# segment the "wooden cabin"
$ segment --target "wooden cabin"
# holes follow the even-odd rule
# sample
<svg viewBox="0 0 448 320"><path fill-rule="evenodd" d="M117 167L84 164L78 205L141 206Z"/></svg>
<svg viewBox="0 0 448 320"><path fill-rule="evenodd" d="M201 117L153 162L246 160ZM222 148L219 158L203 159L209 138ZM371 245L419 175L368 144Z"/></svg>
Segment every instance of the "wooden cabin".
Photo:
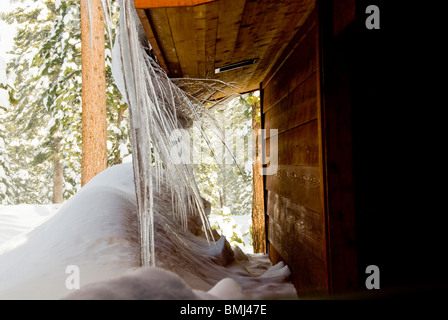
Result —
<svg viewBox="0 0 448 320"><path fill-rule="evenodd" d="M239 93L261 90L262 129L266 129L266 157L270 156L270 141L277 141L278 167L274 174L254 177L262 180L263 188L256 196L262 209L254 219L263 224L256 236L266 242L258 246L267 252L273 262L286 261L292 272L292 280L300 297L355 294L366 292L367 265L377 265L381 273L381 289L433 283L435 278L430 272L413 274L414 267L427 271L435 250L427 247L419 250L419 258L415 259L414 250L423 242L416 240L414 230L419 224L410 213L413 205L408 202L415 193L405 193L403 187L414 180L399 170L403 159L397 146L395 132L400 105L392 89L404 67L394 62L406 60L406 56L398 56L395 43L402 40L396 33L391 34L390 12L385 2L344 0L192 0L188 1L134 0L139 16L160 64L172 78L212 78L235 84ZM381 10L381 29L366 29L366 7L376 3ZM270 129L278 129L274 140ZM439 270L440 266L433 264L431 270Z"/></svg>

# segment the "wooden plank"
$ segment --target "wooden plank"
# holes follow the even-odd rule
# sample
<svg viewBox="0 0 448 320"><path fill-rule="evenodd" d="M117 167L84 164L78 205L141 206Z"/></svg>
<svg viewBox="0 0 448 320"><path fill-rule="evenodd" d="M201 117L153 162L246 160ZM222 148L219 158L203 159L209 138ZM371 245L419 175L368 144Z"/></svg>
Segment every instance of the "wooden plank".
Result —
<svg viewBox="0 0 448 320"><path fill-rule="evenodd" d="M267 112L270 108L274 106L276 102L295 89L300 84L308 78L311 74L315 73L317 65L316 36L316 29L314 26L302 37L299 45L300 49L294 50L288 58L279 69L275 77L271 78L271 80L263 84L265 91L265 99L267 106L264 112Z"/></svg>
<svg viewBox="0 0 448 320"><path fill-rule="evenodd" d="M281 52L279 52L279 57L274 61L272 66L269 71L265 76L263 80L263 87L266 87L269 83L269 82L279 70L301 43L304 37L309 33L311 29L315 27L316 22L317 18L317 14L314 1L300 18L300 24L298 24L298 32L294 33L286 48Z"/></svg>
<svg viewBox="0 0 448 320"><path fill-rule="evenodd" d="M219 67L230 63L233 52L238 36L245 5L245 0L221 0L219 3L218 28L217 32L216 55L216 62Z"/></svg>
<svg viewBox="0 0 448 320"><path fill-rule="evenodd" d="M266 189L303 206L316 212L323 212L321 200L321 189L323 183L320 176L320 170L318 166L301 166L279 165L277 172L273 175L266 176Z"/></svg>
<svg viewBox="0 0 448 320"><path fill-rule="evenodd" d="M238 36L242 17L245 5L245 0L221 0L219 3L219 8L218 25L216 43L215 63L216 67L226 66L230 63L233 52ZM231 82L230 76L233 71L229 71L221 74L219 74L219 78L226 82Z"/></svg>
<svg viewBox="0 0 448 320"><path fill-rule="evenodd" d="M299 296L310 294L326 293L328 280L325 265L325 248L323 231L321 227L322 223L322 215L304 207L278 195L274 192L268 191L268 198L269 226L269 242L290 267L293 271L293 282L298 292Z"/></svg>
<svg viewBox="0 0 448 320"><path fill-rule="evenodd" d="M333 7L333 35L336 36L346 28L349 23L353 21L356 17L356 7L355 0L339 0L337 1L332 1Z"/></svg>
<svg viewBox="0 0 448 320"><path fill-rule="evenodd" d="M266 123L265 121L266 137L270 136L271 129L277 129L279 134L306 123L314 119L317 119L318 114L317 101L317 84L316 73L314 73L298 86L289 94L285 96L271 107L265 114Z"/></svg>
<svg viewBox="0 0 448 320"><path fill-rule="evenodd" d="M278 152L278 165L304 165L315 166L319 165L319 160L318 121L315 119L307 123L280 134L277 136L277 148L273 145L272 150ZM266 156L270 158L271 145L270 147L271 140L273 136L266 139Z"/></svg>
<svg viewBox="0 0 448 320"><path fill-rule="evenodd" d="M169 72L168 68L166 64L165 59L154 34L153 29L147 15L146 11L143 9L136 9L137 13L139 17L148 39L160 65L166 72Z"/></svg>
<svg viewBox="0 0 448 320"><path fill-rule="evenodd" d="M193 8L194 12L194 17L195 21L194 28L195 44L197 60L197 71L196 73L198 78L206 78L206 70L205 66L206 56L206 28L207 24L206 17L206 6L197 6Z"/></svg>
<svg viewBox="0 0 448 320"><path fill-rule="evenodd" d="M206 17L207 25L206 23L205 42L205 78L216 78L215 71L214 73L215 67L216 44L218 25L219 6L217 2L212 2L206 6Z"/></svg>
<svg viewBox="0 0 448 320"><path fill-rule="evenodd" d="M313 12L308 12L308 20L302 22L302 27L294 36L291 44L287 45L277 61L273 64L271 70L262 84L263 96L264 129L268 129L266 143L266 156L271 157L271 143L277 140L276 150L278 155L278 168L275 174L266 176L265 189L267 193L268 233L268 240L279 256L287 262L293 273L293 281L299 294L328 293L329 276L327 266L326 225L324 196L325 182L323 177L322 132L320 112L318 64L319 60L317 20L317 12L314 8ZM274 53L267 51L266 55L272 59ZM278 133L271 133L269 129L277 129ZM283 28L292 28L286 22ZM273 42L280 41L278 37Z"/></svg>
<svg viewBox="0 0 448 320"><path fill-rule="evenodd" d="M266 9L270 0L263 0L259 1L255 0L247 0L246 2L237 40L233 52L231 59L231 63L234 63L259 57L253 55L253 48L258 45L255 41L260 27L263 21L267 11ZM261 79L250 82L252 75L256 72L258 68L262 68L264 66L258 61L253 65L231 71L231 76L239 81L239 86L245 85L243 90L249 91L258 89Z"/></svg>
<svg viewBox="0 0 448 320"><path fill-rule="evenodd" d="M259 69L263 69L272 62L263 58L270 45L272 45L272 41L275 36L287 10L285 7L284 3L272 0L270 0L265 6L265 13L257 31L253 44L254 44L248 52L248 56L255 58L259 58L256 71L246 79L241 79L241 81L252 83L257 81L260 82L262 73Z"/></svg>
<svg viewBox="0 0 448 320"><path fill-rule="evenodd" d="M272 67L277 61L282 53L288 46L291 40L299 28L303 25L313 8L315 1L313 0L308 0L304 1L292 1L287 3L283 2L276 2L277 7L275 9L276 14L275 18L277 23L275 24L267 46L263 50L259 50L257 56L259 57L262 68L258 68L249 81L252 81L256 79L264 79Z"/></svg>
<svg viewBox="0 0 448 320"><path fill-rule="evenodd" d="M307 20L307 18L313 10L315 2L314 0L306 0L302 1L275 1L271 7L267 6L268 10L276 13L275 17L264 17L264 19L270 20L274 19L277 23L276 25L270 25L263 21L260 25L258 33L259 36L255 39L254 43L247 56L256 56L260 59L257 64L255 70L243 70L235 76L241 83L245 83L247 87L255 87L259 82L267 80L266 76L275 64L283 60L280 56L290 44L292 38ZM263 36L272 38L263 40ZM268 25L268 29L262 30Z"/></svg>
<svg viewBox="0 0 448 320"><path fill-rule="evenodd" d="M238 35L230 62L233 63L257 57L250 56L250 52L254 45L254 43L258 33L258 31L266 13L266 7L269 1L270 0L247 0L245 4L244 12L242 17Z"/></svg>
<svg viewBox="0 0 448 320"><path fill-rule="evenodd" d="M358 279L358 272L364 272L364 270L358 270L358 254L355 246L356 240L355 205L353 161L352 114L351 106L353 97L350 88L350 68L345 55L345 42L341 43L333 42L332 35L330 40L325 37L324 42L331 41L332 54L330 59L324 61L324 78L325 84L323 94L322 120L323 124L323 154L325 158L324 175L327 196L326 200L328 228L328 251L331 281L331 289L333 293L347 292L357 290L361 284ZM340 45L344 46L342 51Z"/></svg>
<svg viewBox="0 0 448 320"><path fill-rule="evenodd" d="M284 262L285 260L280 254L276 248L274 247L272 243L268 243L268 248L269 258L274 265L282 261Z"/></svg>
<svg viewBox="0 0 448 320"><path fill-rule="evenodd" d="M267 52L265 56L268 61L274 62L286 48L296 33L303 25L307 21L315 21L312 18L308 20L309 15L314 12L315 0L304 0L302 1L293 1L286 6L285 7L285 14L277 33L272 44ZM269 70L266 70L267 73Z"/></svg>
<svg viewBox="0 0 448 320"><path fill-rule="evenodd" d="M258 139L259 129L261 129L261 120L259 114L261 112L260 107L261 107L260 103L252 104L252 133L255 155L253 165L253 191L252 214L252 231L253 247L254 253L266 253L266 227L264 201L264 190L262 170L262 155L258 146Z"/></svg>
<svg viewBox="0 0 448 320"><path fill-rule="evenodd" d="M318 261L324 261L323 239L322 235L315 231L319 231L321 222L321 214L316 214L296 204L289 202L290 201L279 196L279 199L271 209L279 215L284 215L284 219L278 220L269 216L270 229L269 234L270 242L275 246L287 263L291 264L298 263L294 261L300 260L300 255L306 250L310 256L314 256ZM306 248L300 248L301 253L296 249L301 246Z"/></svg>
<svg viewBox="0 0 448 320"><path fill-rule="evenodd" d="M141 9L155 8L168 7L194 6L210 2L216 0L134 0L135 2L135 7Z"/></svg>
<svg viewBox="0 0 448 320"><path fill-rule="evenodd" d="M323 115L322 100L321 89L322 91L322 72L321 65L322 59L321 55L322 51L320 38L321 30L321 26L320 16L317 15L317 10L309 17L316 21L315 43L315 49L317 54L316 73L317 102L318 120L318 134L319 156L319 176L322 181L322 185L320 197L320 201L323 213L322 216L321 228L325 232L324 236L323 247L325 254L324 264L323 267L326 273L326 287L327 293L331 293L333 277L331 263L331 258L329 255L329 247L328 245L330 241L328 230L329 226L327 200L327 184L328 180L325 179L326 172L327 160L325 153L324 137L325 133L325 127L324 123L325 119Z"/></svg>
<svg viewBox="0 0 448 320"><path fill-rule="evenodd" d="M170 77L182 77L182 72L173 40L167 14L166 9L162 8L163 9L153 9L149 10L149 19L153 27L153 31L163 54L166 59L166 63L169 70Z"/></svg>
<svg viewBox="0 0 448 320"><path fill-rule="evenodd" d="M181 68L183 77L197 78L198 62L195 37L192 29L185 26L195 26L194 11L194 7L180 7L178 8L167 8L166 10L172 37Z"/></svg>

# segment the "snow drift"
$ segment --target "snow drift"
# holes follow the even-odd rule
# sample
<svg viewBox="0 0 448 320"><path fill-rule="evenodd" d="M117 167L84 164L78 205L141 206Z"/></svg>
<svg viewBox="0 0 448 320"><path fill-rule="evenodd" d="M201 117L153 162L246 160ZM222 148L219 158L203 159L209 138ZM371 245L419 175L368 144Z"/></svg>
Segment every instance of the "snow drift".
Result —
<svg viewBox="0 0 448 320"><path fill-rule="evenodd" d="M165 185L154 196L155 244L156 267L140 267L140 248L137 213L132 164L123 164L108 169L93 179L55 213L49 212L47 218L39 225L27 232L16 235L0 245L0 299L219 299L249 299L296 298L295 289L289 281L290 271L282 262L273 267L266 255L245 254L236 246L233 250L226 239L215 233L216 243L206 241L201 220L195 211L188 214L188 229L184 229L175 217L171 203L172 199ZM72 265L79 267L80 290L67 289L67 267ZM14 223L9 219L9 227L0 226L2 233Z"/></svg>

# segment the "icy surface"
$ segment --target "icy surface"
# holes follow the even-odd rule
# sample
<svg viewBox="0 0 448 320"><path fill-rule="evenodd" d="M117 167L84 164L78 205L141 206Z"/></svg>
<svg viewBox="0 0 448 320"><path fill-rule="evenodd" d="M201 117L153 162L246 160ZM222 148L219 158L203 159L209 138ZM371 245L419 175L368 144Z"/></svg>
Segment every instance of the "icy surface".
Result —
<svg viewBox="0 0 448 320"><path fill-rule="evenodd" d="M0 231L2 241L0 245L0 299L217 299L247 299L292 298L296 297L294 288L288 279L290 275L288 267L283 264L272 265L266 255L246 254L237 248L233 249L225 238L221 237L215 244L207 242L202 229L201 218L191 213L188 220L188 227L185 231L172 213L171 196L162 185L161 192L154 192L155 246L157 258L156 267L140 267L140 251L132 163L115 166L108 169L93 179L58 210L43 207L38 211L25 213L25 207L0 207ZM80 273L80 290L71 290L66 287L67 274L65 269L70 265L78 266Z"/></svg>

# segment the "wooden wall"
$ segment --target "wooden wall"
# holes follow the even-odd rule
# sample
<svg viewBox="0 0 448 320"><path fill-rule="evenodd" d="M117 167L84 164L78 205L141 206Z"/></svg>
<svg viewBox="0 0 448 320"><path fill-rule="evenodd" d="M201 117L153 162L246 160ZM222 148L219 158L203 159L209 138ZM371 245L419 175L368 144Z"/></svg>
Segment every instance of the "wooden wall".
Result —
<svg viewBox="0 0 448 320"><path fill-rule="evenodd" d="M434 83L414 75L416 61L424 61L414 54L416 37L400 23L394 23L404 8L393 6L390 1L344 0L321 0L280 56L262 83L262 129L278 129L278 172L264 178L265 201L269 255L273 262L286 261L292 272L293 283L301 297L319 294L356 294L348 297L364 297L368 294L390 295L403 294L408 290L420 296L437 295L440 287L445 292L448 285L446 265L443 261L445 225L439 222L440 209L434 207L434 200L444 196L432 194L439 188L428 185L429 174L421 166L431 149L428 145L432 138L422 140L422 130L416 130L430 112L415 112L417 119L409 118L413 106L431 106L426 101L431 95L422 95L422 101L415 100L422 87L433 93ZM365 26L366 6L376 4L381 10L381 30L368 30ZM381 273L381 290L368 290L365 286L368 265L377 265ZM272 139L268 132L267 145L267 157ZM419 54L433 52L422 46ZM425 152L419 152L421 146L425 146Z"/></svg>
<svg viewBox="0 0 448 320"><path fill-rule="evenodd" d="M271 156L270 151L271 140L275 137L271 136L270 129L278 129L278 169L275 174L265 176L265 192L267 212L269 253L272 260L285 260L293 272L293 281L299 294L316 294L328 292L328 279L327 266L324 195L320 100L318 17L317 9L313 9L305 23L290 43L274 67L262 83L262 105L263 123L267 138L266 143L267 157Z"/></svg>
<svg viewBox="0 0 448 320"><path fill-rule="evenodd" d="M335 1L320 1L320 26L321 78L322 124L324 131L322 136L325 180L325 191L328 270L329 278L329 289L332 294L353 292L359 289L356 238L354 163L353 158L352 103L354 91L351 87L351 82L353 78L348 57L352 46L356 46L356 40L349 47L346 38L347 30L352 28L356 15L354 0L339 0Z"/></svg>

